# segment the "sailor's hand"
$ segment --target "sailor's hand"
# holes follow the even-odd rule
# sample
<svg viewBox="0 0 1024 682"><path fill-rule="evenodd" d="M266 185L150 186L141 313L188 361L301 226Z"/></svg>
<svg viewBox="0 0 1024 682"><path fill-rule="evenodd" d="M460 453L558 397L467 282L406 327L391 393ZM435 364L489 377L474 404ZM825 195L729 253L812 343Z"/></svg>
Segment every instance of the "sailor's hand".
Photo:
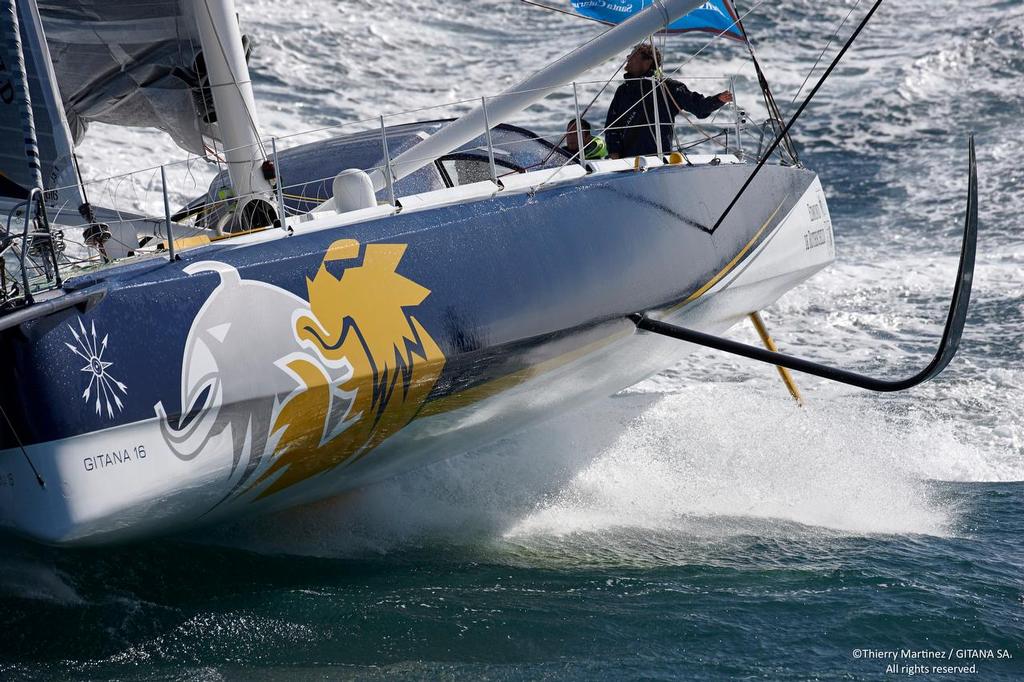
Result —
<svg viewBox="0 0 1024 682"><path fill-rule="evenodd" d="M723 91L716 96L718 100L724 104L729 103L733 101L733 94L729 91Z"/></svg>

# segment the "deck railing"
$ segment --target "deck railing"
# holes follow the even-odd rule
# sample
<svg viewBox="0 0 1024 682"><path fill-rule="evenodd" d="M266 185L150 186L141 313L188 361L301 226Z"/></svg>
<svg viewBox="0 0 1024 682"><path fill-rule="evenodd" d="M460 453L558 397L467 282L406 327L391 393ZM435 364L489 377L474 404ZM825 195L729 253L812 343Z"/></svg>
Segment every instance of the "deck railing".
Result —
<svg viewBox="0 0 1024 682"><path fill-rule="evenodd" d="M192 239L217 239L229 236L218 221L247 197L234 196L228 187L209 189L213 175L207 168L197 168L194 158L84 182L86 192L101 215L96 219L110 231L106 242L89 241L82 230L89 226L77 217L77 206L48 206L42 211L44 224L47 217L64 227L67 250L33 251L31 236L40 246L46 242L42 231L31 231L28 226L40 211L25 205L25 227L19 239L9 229L0 238L0 251L8 252L0 262L0 305L19 295L30 301L31 291L60 285L60 279L128 257L164 255L174 259L177 245ZM496 129L486 117L489 105L504 95L466 100L323 127L261 141L264 147L269 147L279 176L271 202L276 205L280 228L289 229L291 218L328 199L334 174L287 185L287 170L277 160L280 144L294 145L303 139L322 140L340 133L379 131L381 159L361 170L382 172L386 180L383 201L393 205L401 200L403 183L395 181L390 162L397 155L388 134L398 126L431 116L436 120L453 118L478 105L485 112L479 146L472 148L486 160L488 178L497 183L508 173L543 168L557 169L575 163L586 165L582 122L591 111L604 110L614 91L607 81L579 81L548 91L548 98L524 111L518 119L505 123L525 129L540 128L540 134L495 142L492 131ZM766 136L765 127L752 124L736 102L736 76L728 79L688 77L687 83L724 83L735 101L715 114L709 124L673 125L674 132L693 130L695 137L675 139L672 150L690 151L703 146L742 157L746 137L751 148L760 148ZM541 141L548 156L529 167L512 167L505 159L514 156L521 146ZM555 106L561 106L567 114L561 121L575 121L577 153L565 150L565 125L535 124L529 118L555 119ZM206 196L197 210L171 213L171 204L183 205L196 195ZM635 127L659 129L660 107L654 105L655 120ZM629 129L612 120L609 127L594 132ZM210 154L224 175L221 151ZM661 149L661 135L655 135L659 156L672 151ZM44 205L36 189L29 204ZM16 287L10 286L15 269L20 280ZM660 90L651 88L651 97ZM51 248L61 245L51 240Z"/></svg>
<svg viewBox="0 0 1024 682"><path fill-rule="evenodd" d="M0 312L19 303L30 305L34 302L34 294L50 289L60 288L63 284L59 256L64 251L63 232L59 230L51 230L41 188L32 188L27 199L14 207L7 217L5 234L0 235ZM11 228L14 218L23 217L23 227L20 233ZM23 216L19 216L19 211L23 211Z"/></svg>

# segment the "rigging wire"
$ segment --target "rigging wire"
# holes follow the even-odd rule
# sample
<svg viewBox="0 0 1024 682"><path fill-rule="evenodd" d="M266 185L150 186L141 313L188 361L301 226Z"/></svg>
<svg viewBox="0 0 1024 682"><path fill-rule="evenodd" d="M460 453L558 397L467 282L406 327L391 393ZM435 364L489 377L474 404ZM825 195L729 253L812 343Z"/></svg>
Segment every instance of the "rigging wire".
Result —
<svg viewBox="0 0 1024 682"><path fill-rule="evenodd" d="M76 150L72 148L72 159L73 163L81 190L85 209L89 211L90 215L88 216L82 216L91 222L95 222L95 218L92 214L92 208L88 196L85 183L80 169L80 164L77 155ZM79 210L83 210L81 207Z"/></svg>
<svg viewBox="0 0 1024 682"><path fill-rule="evenodd" d="M552 6L533 0L520 0L522 3L563 14L587 20L609 26L614 25L609 22L603 21L599 19L580 14L561 8Z"/></svg>
<svg viewBox="0 0 1024 682"><path fill-rule="evenodd" d="M618 74L618 73L624 66L629 57L622 61L609 78L604 83L599 91L589 103L580 111L579 118L582 120L590 109L601 96ZM539 166L543 166L561 146L565 142L568 132L563 132L561 136L545 158L540 162L529 167ZM571 161L575 158L575 155L568 160ZM584 153L582 150L577 153Z"/></svg>
<svg viewBox="0 0 1024 682"><path fill-rule="evenodd" d="M44 480L32 461L21 439L18 435L12 423L2 405L0 405L0 415L3 415L5 421L25 459L33 473L40 488L45 489L46 485Z"/></svg>
<svg viewBox="0 0 1024 682"><path fill-rule="evenodd" d="M654 107L654 112L655 117L658 122L657 130L652 130L650 126L650 122L647 116L646 105L641 105L644 115L645 123L647 123L648 131L652 133L652 137L656 147L657 148L661 146L661 132L660 111L662 84L661 75L662 65L659 59L659 49L655 42L655 35L651 34L648 38L651 47L655 71L654 81L651 88ZM673 138L675 136L675 126L669 122L672 127ZM644 98L643 91L643 86L641 83L641 93ZM672 93L666 93L670 98Z"/></svg>
<svg viewBox="0 0 1024 682"><path fill-rule="evenodd" d="M212 157L218 168L218 172L225 170L221 158L217 151L217 145L219 141L213 135L210 121L215 112L205 94L203 85L199 78L200 74L196 68L197 86L194 90L193 95L200 102L203 112L202 122L210 127L209 144L207 144L207 137L201 128L200 133L200 140L203 146L204 156L208 161ZM199 56L203 56L203 69L206 80L206 89L210 91L210 98L212 98L212 90L210 90L209 76L205 63L205 57L202 53L201 46L197 49L192 35L188 35L188 41L190 50L193 55L194 66L198 66L196 62ZM181 38L179 33L179 43Z"/></svg>
<svg viewBox="0 0 1024 682"><path fill-rule="evenodd" d="M773 142L750 175L711 229L712 234L720 226L753 181L777 147L788 135L789 131L825 82L877 10L883 0L876 0L868 12L839 52L803 102Z"/></svg>
<svg viewBox="0 0 1024 682"><path fill-rule="evenodd" d="M750 12L737 19L738 27L743 35L751 58L769 117L769 121L778 121L781 125L782 115L766 77L754 50L753 42L746 31L742 21ZM793 163L799 165L799 160L795 145L787 134L783 141L784 147Z"/></svg>
<svg viewBox="0 0 1024 682"><path fill-rule="evenodd" d="M811 68L808 72L800 86L790 102L790 106L792 107L828 49L854 12L859 6L862 0L856 0L855 4L840 23L833 31L825 45Z"/></svg>

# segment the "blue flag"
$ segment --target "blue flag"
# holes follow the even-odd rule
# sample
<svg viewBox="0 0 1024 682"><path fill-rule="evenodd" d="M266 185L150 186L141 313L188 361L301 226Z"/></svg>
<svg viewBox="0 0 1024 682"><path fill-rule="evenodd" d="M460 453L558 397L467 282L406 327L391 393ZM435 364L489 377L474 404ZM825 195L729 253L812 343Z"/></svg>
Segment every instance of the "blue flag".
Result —
<svg viewBox="0 0 1024 682"><path fill-rule="evenodd" d="M729 0L711 0L668 26L666 30L673 33L699 31L722 35L732 39L742 41L746 40L740 27L738 16ZM578 14L610 24L621 23L652 4L652 0L571 0L571 5Z"/></svg>

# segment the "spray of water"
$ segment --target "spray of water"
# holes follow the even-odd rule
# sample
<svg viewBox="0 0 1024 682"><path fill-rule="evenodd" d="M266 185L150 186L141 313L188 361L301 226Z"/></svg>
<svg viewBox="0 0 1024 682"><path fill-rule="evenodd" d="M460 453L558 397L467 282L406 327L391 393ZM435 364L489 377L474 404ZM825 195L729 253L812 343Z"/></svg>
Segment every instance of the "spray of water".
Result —
<svg viewBox="0 0 1024 682"><path fill-rule="evenodd" d="M805 537L811 535L927 534L944 536L956 532L957 513L933 480L951 472L991 473L982 452L961 442L951 427L907 414L893 415L858 394L828 394L827 389L812 391L809 407L797 408L780 391L761 391L742 383L699 384L671 394L637 393L611 398L483 450L466 454L332 501L227 528L220 539L261 551L347 556L422 550L480 554L496 560L520 560L525 552L532 561L587 561L596 554L615 561L630 560L657 547L660 558L677 562L679 555L664 548L690 546L695 540L739 536Z"/></svg>
<svg viewBox="0 0 1024 682"><path fill-rule="evenodd" d="M632 423L613 446L572 481L553 503L522 520L510 534L595 532L616 527L685 531L694 518L723 517L781 520L853 533L947 533L952 517L935 499L920 467L932 447L943 451L943 457L963 457L962 446L945 435L923 434L892 425L876 413L854 409L840 401L800 409L776 395L748 391L740 384L699 387L665 397Z"/></svg>

